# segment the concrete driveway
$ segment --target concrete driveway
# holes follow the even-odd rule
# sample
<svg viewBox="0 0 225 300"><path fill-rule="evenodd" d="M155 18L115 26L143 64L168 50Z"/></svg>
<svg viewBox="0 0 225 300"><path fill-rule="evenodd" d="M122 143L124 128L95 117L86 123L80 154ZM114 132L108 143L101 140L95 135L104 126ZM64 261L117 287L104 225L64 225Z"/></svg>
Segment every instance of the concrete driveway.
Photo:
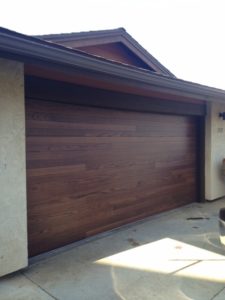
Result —
<svg viewBox="0 0 225 300"><path fill-rule="evenodd" d="M114 300L119 299L128 300L157 299L170 300L178 299L207 300L225 300L225 250L219 242L218 223L218 214L219 208L225 206L225 199L211 203L194 204L166 213L155 216L134 224L97 237L88 241L72 245L48 255L33 259L29 268L23 271L0 279L0 300L7 300L48 300L52 299L65 300L82 300L86 299L97 300Z"/></svg>

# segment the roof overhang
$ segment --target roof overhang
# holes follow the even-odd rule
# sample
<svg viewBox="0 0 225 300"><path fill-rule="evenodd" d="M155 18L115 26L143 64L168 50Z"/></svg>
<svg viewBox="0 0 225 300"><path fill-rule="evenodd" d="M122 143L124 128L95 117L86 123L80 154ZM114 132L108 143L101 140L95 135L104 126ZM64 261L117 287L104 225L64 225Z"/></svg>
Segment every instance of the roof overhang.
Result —
<svg viewBox="0 0 225 300"><path fill-rule="evenodd" d="M152 73L152 72L122 64L113 62L90 55L78 50L71 49L21 34L0 27L0 57L12 59L24 62L26 64L35 65L40 67L44 65L61 67L66 72L76 72L93 77L97 80L101 80L106 82L113 81L123 86L140 88L138 90L152 91L200 100L207 101L216 101L225 102L225 91L223 90L210 87L178 79Z"/></svg>

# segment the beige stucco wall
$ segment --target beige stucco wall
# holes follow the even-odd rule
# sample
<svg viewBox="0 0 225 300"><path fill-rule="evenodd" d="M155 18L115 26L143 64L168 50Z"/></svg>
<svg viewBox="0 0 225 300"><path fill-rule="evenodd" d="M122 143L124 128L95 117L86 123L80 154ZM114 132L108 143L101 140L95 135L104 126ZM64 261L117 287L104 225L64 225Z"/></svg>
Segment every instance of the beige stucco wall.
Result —
<svg viewBox="0 0 225 300"><path fill-rule="evenodd" d="M24 104L24 81L23 64L5 59L0 59L0 276L7 274L27 266L27 223L26 200L26 185L25 162L25 127Z"/></svg>
<svg viewBox="0 0 225 300"><path fill-rule="evenodd" d="M218 103L210 103L207 108L206 127L206 137L205 146L206 154L205 176L206 198L208 200L213 200L221 197L225 195L225 177L222 171L222 161L225 156L225 120L219 117L219 112L225 112L225 105Z"/></svg>

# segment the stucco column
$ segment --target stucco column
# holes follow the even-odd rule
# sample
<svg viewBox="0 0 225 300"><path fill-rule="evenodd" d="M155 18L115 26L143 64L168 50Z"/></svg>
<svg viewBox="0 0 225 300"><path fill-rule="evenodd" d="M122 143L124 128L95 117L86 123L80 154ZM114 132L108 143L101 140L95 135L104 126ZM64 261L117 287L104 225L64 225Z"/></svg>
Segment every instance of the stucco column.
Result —
<svg viewBox="0 0 225 300"><path fill-rule="evenodd" d="M222 162L225 157L225 120L219 117L219 112L225 112L225 105L221 103L209 103L207 108L206 125L205 150L205 163L206 161L205 170L205 182L206 190L205 192L207 200L214 200L221 197L225 196L225 177L222 170Z"/></svg>
<svg viewBox="0 0 225 300"><path fill-rule="evenodd" d="M27 222L26 199L26 179L25 156L25 115L24 92L24 77L23 64L18 62L2 59L0 59L0 276L10 273L27 266Z"/></svg>

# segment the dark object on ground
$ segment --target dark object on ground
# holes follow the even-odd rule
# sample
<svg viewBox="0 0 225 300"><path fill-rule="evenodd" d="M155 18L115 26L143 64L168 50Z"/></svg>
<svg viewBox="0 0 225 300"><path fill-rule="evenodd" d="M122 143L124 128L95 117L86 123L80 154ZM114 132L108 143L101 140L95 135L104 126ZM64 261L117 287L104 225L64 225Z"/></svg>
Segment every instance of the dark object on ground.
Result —
<svg viewBox="0 0 225 300"><path fill-rule="evenodd" d="M225 208L221 208L219 212L219 222L220 236L220 240L223 245L225 245Z"/></svg>

